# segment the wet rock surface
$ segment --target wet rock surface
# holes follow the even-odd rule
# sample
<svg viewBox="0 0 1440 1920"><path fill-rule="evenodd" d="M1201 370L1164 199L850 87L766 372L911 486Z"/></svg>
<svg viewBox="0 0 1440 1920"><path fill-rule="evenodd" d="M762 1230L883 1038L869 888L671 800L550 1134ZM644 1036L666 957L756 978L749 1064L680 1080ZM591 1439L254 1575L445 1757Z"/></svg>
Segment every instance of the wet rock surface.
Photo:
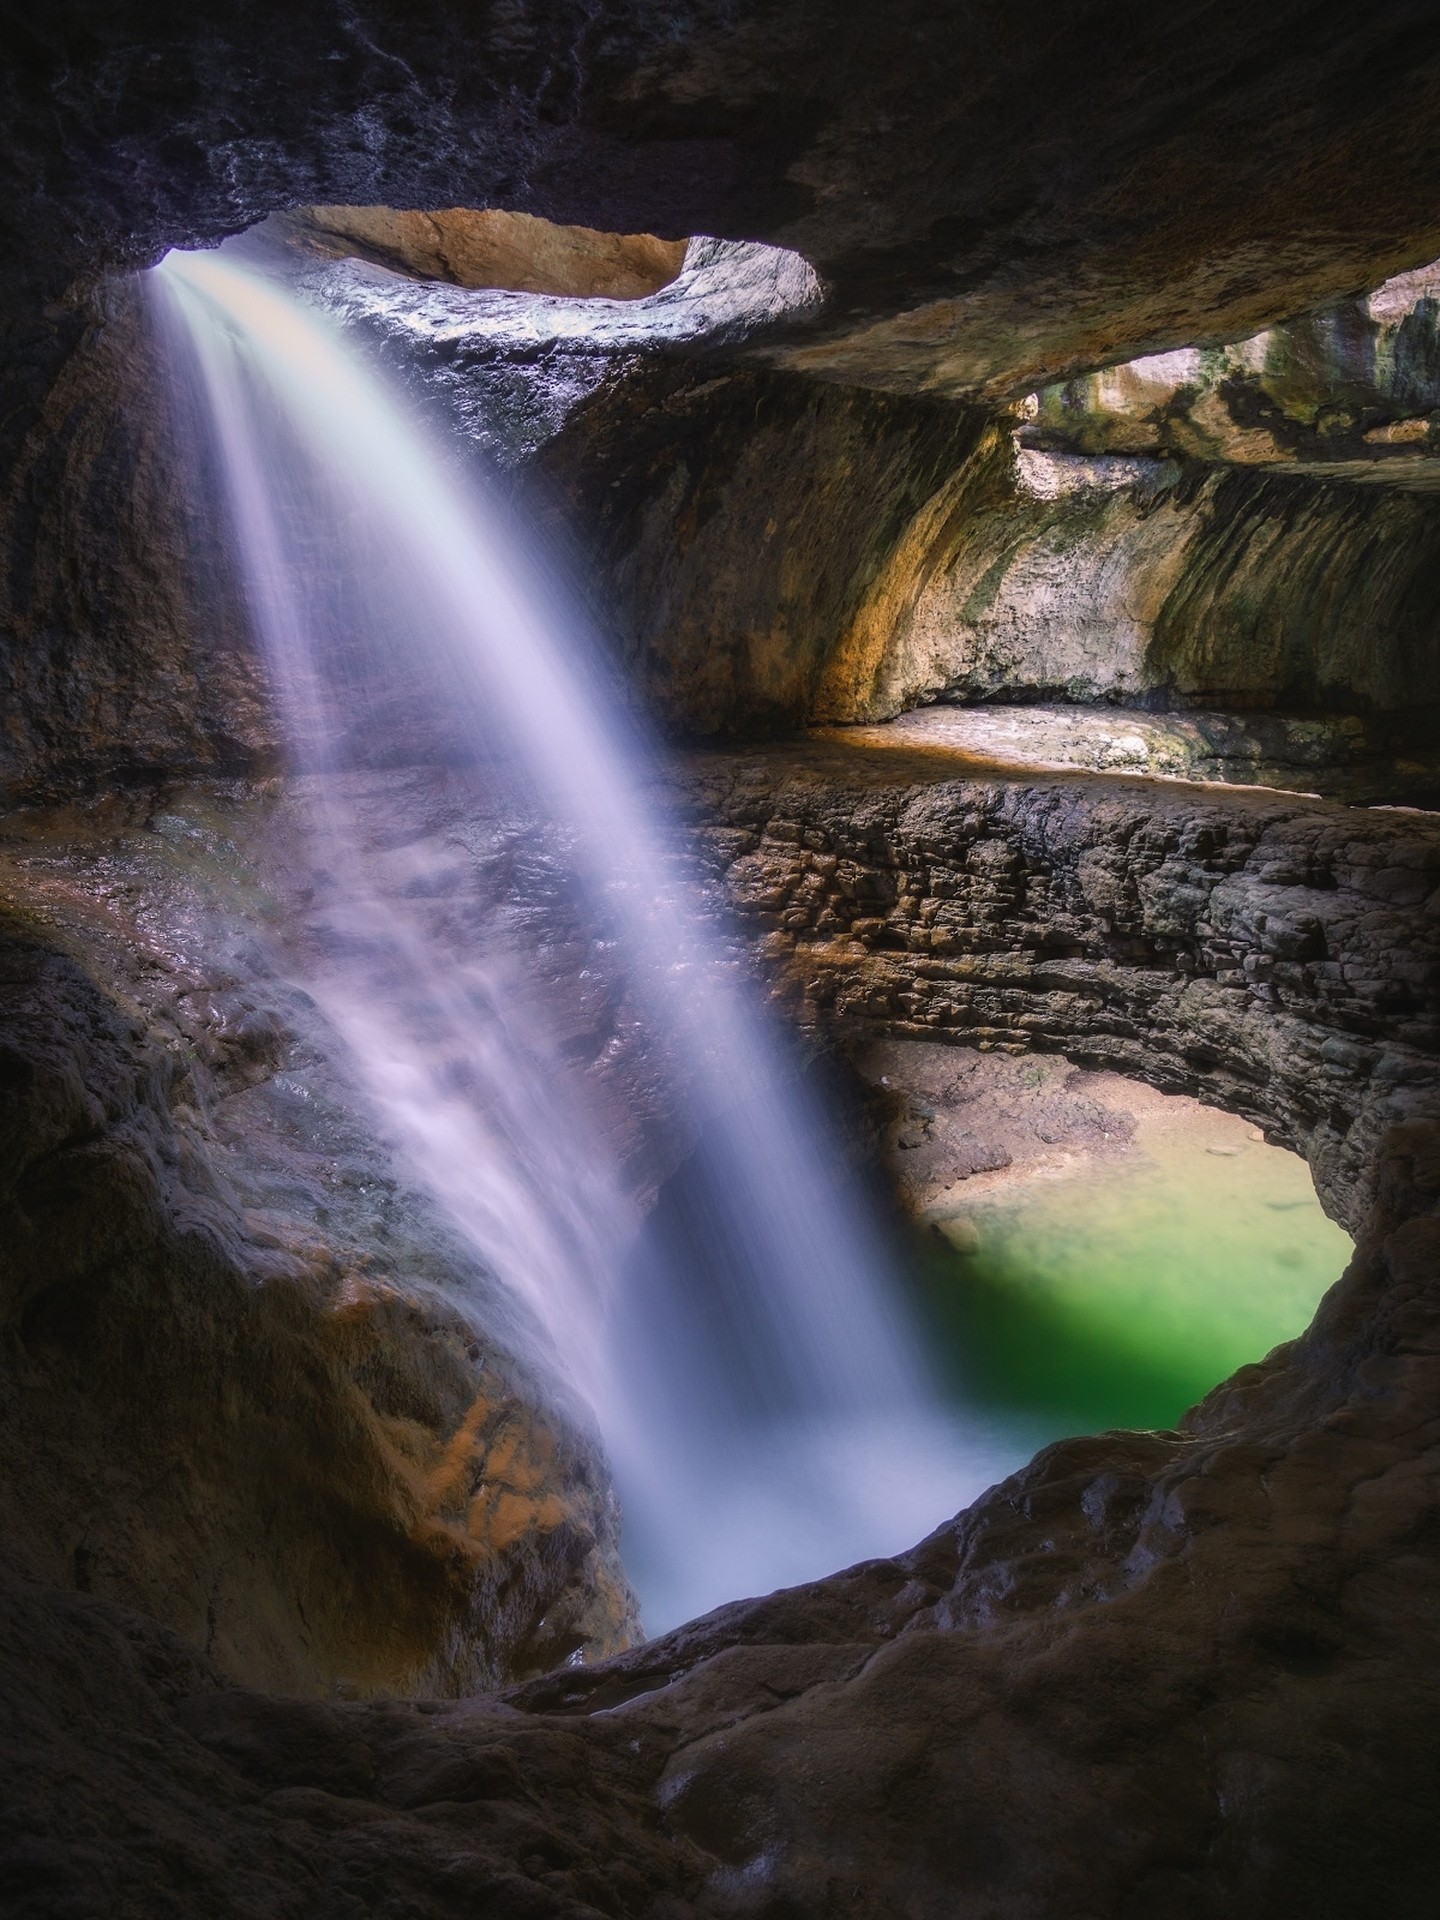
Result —
<svg viewBox="0 0 1440 1920"><path fill-rule="evenodd" d="M807 1017L852 1036L869 1027L1002 1048L1051 1047L1276 1125L1281 1140L1308 1157L1324 1199L1342 1222L1364 1216L1370 1166L1385 1128L1432 1112L1437 1019L1434 925L1440 822L1423 813L1363 812L1296 797L1072 775L1027 780L977 777L961 755L871 744L881 730L695 762L701 838L736 907L795 985Z"/></svg>
<svg viewBox="0 0 1440 1920"><path fill-rule="evenodd" d="M819 306L824 295L814 270L795 253L761 244L700 238L686 242L666 283L641 297L605 297L566 291L540 295L517 289L480 288L398 273L363 257L334 258L323 233L294 216L278 216L234 242L234 258L278 277L291 291L359 337L378 362L446 432L453 452L508 474L545 448L592 395L629 382L655 362L715 355L784 320ZM536 279L545 273L548 242L543 239L530 256ZM531 222L543 234L566 231Z"/></svg>
<svg viewBox="0 0 1440 1920"><path fill-rule="evenodd" d="M1118 1076L1073 1069L1063 1059L1007 1056L927 1041L884 1039L856 1051L852 1061L884 1119L884 1159L909 1213L940 1223L938 1229L964 1250L970 1243L966 1225L947 1226L955 1207L1053 1172L1124 1156L1136 1130L1123 1093L1131 1084Z"/></svg>
<svg viewBox="0 0 1440 1920"><path fill-rule="evenodd" d="M179 1630L232 1677L293 1691L401 1687L457 1692L551 1665L579 1648L612 1650L634 1632L634 1606L617 1559L618 1514L589 1421L534 1370L501 1290L382 1142L334 1035L299 979L333 905L305 884L303 798L225 788L113 800L48 816L10 816L0 853L4 908L4 1534L33 1574L142 1609ZM370 799L389 836L440 860L452 891L507 859L506 835L471 818L469 840L445 843L446 807L424 778L385 784ZM606 1008L576 1006L574 1026L606 1020Z"/></svg>
<svg viewBox="0 0 1440 1920"><path fill-rule="evenodd" d="M45 1913L101 1884L114 1911L463 1913L649 1913L953 1911L957 1898L1012 1912L1266 1914L1300 1896L1316 1913L1378 1915L1425 1897L1433 1867L1434 1558L1428 1464L1412 1437L1437 1365L1422 1303L1437 1250L1433 1215L1370 1241L1308 1340L1218 1395L1181 1435L1107 1436L1057 1447L910 1556L719 1615L599 1670L556 1677L508 1700L457 1706L311 1706L226 1692L158 1628L98 1602L11 1589L6 1634L28 1669L11 1675L29 1702L6 1804L17 1911ZM69 1813L78 1773L87 1791L85 1847L79 1850ZM1415 1137L1396 1143L1402 1185L1426 1157ZM28 1664L40 1647L53 1677L37 1700Z"/></svg>
<svg viewBox="0 0 1440 1920"><path fill-rule="evenodd" d="M1329 1207L1360 1228L1356 1259L1303 1338L1225 1383L1173 1433L1111 1434L1057 1444L909 1554L718 1613L628 1653L469 1702L308 1703L235 1690L196 1649L103 1596L6 1574L4 1682L16 1712L3 1757L6 1863L18 1913L327 1913L680 1914L1082 1913L1267 1916L1296 1902L1336 1920L1423 1904L1434 1874L1437 1543L1434 1527L1440 1178L1433 923L1437 830L1425 817L1363 815L1324 802L1070 777L981 780L934 752L825 743L694 758L673 780L691 804L698 859L760 938L768 969L822 1027L1013 1050L1049 1046L1235 1107L1308 1154ZM104 1025L73 1034L99 1087Z"/></svg>
<svg viewBox="0 0 1440 1920"><path fill-rule="evenodd" d="M1276 788L1363 806L1432 808L1440 792L1440 758L1419 725L1410 744L1397 743L1395 723L1354 715L1187 712L1164 713L1109 705L944 705L914 709L875 729L856 728L848 737L859 743L928 746L966 757L979 766L1056 771L1069 768L1097 773Z"/></svg>

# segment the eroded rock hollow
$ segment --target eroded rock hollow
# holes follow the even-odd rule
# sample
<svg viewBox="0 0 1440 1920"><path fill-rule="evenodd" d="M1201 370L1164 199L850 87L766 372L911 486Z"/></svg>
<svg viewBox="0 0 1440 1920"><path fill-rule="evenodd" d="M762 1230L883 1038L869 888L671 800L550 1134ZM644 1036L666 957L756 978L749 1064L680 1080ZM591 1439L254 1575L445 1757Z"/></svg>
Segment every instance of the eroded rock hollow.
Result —
<svg viewBox="0 0 1440 1920"><path fill-rule="evenodd" d="M585 7L67 5L6 24L0 464L0 1579L0 1881L15 1915L1094 1916L1094 1920L1387 1916L1427 1910L1439 1865L1437 1402L1440 1386L1440 206L1433 184L1440 36L1424 5L1143 6ZM291 737L226 543L218 475L185 465L186 409L141 275L166 253L244 235L245 254L343 331L579 586L626 701L667 744L649 780L716 937L716 964L770 1003L817 1081L845 1089L851 1178L903 1198L873 1060L1037 1056L1199 1098L1300 1155L1356 1252L1306 1332L1223 1382L1173 1428L1063 1439L907 1550L643 1639L607 1450L585 1404L531 1363L500 1284L377 1121L305 971L344 920L348 875L306 863L305 834L341 790L367 870L405 898L458 978L483 946L545 1003L635 1209L667 1193L704 1134L552 829L477 777L460 730L425 734L357 645L344 773Z"/></svg>

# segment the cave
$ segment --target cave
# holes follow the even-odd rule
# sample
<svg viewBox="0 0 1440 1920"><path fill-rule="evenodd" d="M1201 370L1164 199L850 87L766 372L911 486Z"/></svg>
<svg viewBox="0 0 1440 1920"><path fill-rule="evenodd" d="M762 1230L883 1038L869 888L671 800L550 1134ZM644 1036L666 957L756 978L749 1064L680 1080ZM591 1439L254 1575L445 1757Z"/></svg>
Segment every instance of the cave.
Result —
<svg viewBox="0 0 1440 1920"><path fill-rule="evenodd" d="M5 23L0 572L0 1275L0 1906L19 1916L1002 1917L1068 1920L1386 1919L1433 1904L1439 1799L1440 933L1440 25L1425 5L860 4L499 6L62 1ZM1164 1293L1171 1257L1201 1256L1193 1298Z"/></svg>

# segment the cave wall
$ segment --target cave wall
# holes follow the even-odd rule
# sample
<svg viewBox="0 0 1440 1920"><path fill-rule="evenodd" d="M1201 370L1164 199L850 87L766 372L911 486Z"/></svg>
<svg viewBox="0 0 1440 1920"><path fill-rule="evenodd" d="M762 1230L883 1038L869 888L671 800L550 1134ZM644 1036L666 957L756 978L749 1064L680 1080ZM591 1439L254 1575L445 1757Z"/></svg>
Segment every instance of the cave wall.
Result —
<svg viewBox="0 0 1440 1920"><path fill-rule="evenodd" d="M674 730L702 734L876 715L936 693L1051 692L1394 708L1396 686L1431 686L1422 607L1431 540L1425 507L1273 492L1246 504L1232 484L1162 539L1166 509L1117 498L1094 546L1078 502L1048 519L1023 498L1003 526L986 463L962 478L977 438L972 407L1136 351L1234 337L1440 253L1426 158L1440 43L1426 8L1400 0L1365 15L1309 0L1266 12L1214 3L1200 25L1149 10L970 8L940 28L929 10L653 8L646 4L407 15L391 7L211 10L203 22L160 0L97 18L76 4L8 25L4 406L0 408L0 633L7 785L12 794L157 768L265 765L270 749L257 670L223 606L183 576L192 505L168 483L150 362L117 271L240 228L280 207L504 207L617 232L760 234L798 249L820 269L828 301L711 369L645 373L633 398L601 396L547 456L547 472L622 653ZM1201 582L1167 603L1192 526L1212 533ZM1263 582L1228 556L1243 541L1273 554ZM1277 587L1303 544L1308 572L1293 604ZM738 423L748 405L761 435L746 454ZM661 470L669 430L687 477ZM1111 538L1134 557L1129 570L1104 554ZM940 396L953 398L948 456Z"/></svg>
<svg viewBox="0 0 1440 1920"><path fill-rule="evenodd" d="M1440 493L1374 478L1139 455L1090 455L1017 446L1014 418L943 399L891 398L713 365L700 375L679 365L611 384L576 409L538 463L630 674L669 731L702 736L884 718L933 699L1104 702L1131 706L1365 716L1379 743L1429 745L1440 700L1440 653L1434 617L1440 574Z"/></svg>
<svg viewBox="0 0 1440 1920"><path fill-rule="evenodd" d="M616 379L577 409L539 458L539 482L581 561L604 626L615 638L628 677L669 732L681 735L772 732L804 724L838 652L884 648L915 605L933 561L935 518L986 427L983 410L942 400L830 387L780 371L664 360L641 374Z"/></svg>
<svg viewBox="0 0 1440 1920"><path fill-rule="evenodd" d="M228 0L199 16L176 0L133 0L99 14L81 0L6 21L4 115L11 166L2 219L27 315L16 336L34 347L36 298L294 205L499 206L610 231L767 237L795 247L819 267L835 297L802 363L845 381L999 391L1193 337L1196 315L1231 336L1440 254L1428 160L1440 47L1432 11L1418 0L1393 0L1360 14L1331 0L1291 0L1263 11L1225 0L1179 15L1119 0L1066 9L986 0L940 17L922 0L878 12L853 0L796 0L785 8L611 0L602 5L402 8L390 0L293 8Z"/></svg>
<svg viewBox="0 0 1440 1920"><path fill-rule="evenodd" d="M0 507L0 791L10 799L118 780L153 778L166 769L261 767L273 758L274 733L264 681L244 614L209 536L219 502L181 452L163 343L155 331L137 279L110 280L84 303L84 322L8 474Z"/></svg>
<svg viewBox="0 0 1440 1920"><path fill-rule="evenodd" d="M1440 491L1307 469L1017 446L1012 418L941 397L874 394L749 365L732 350L701 358L660 345L644 351L604 349L574 394L565 371L528 368L501 346L472 378L529 383L557 420L520 453L514 481L525 513L556 535L631 684L666 731L681 737L765 734L813 721L869 721L933 699L1107 702L1144 707L1362 716L1380 748L1426 748L1440 704L1440 654L1433 614L1440 575ZM0 502L3 717L0 778L11 797L172 771L263 771L278 759L264 679L237 595L204 529L221 509L176 432L174 388L161 374L162 346L134 280L110 283L75 348Z"/></svg>
<svg viewBox="0 0 1440 1920"><path fill-rule="evenodd" d="M814 717L835 720L883 717L928 699L1097 701L1156 708L1264 709L1383 717L1399 737L1428 738L1440 700L1440 653L1433 616L1440 577L1440 499L1430 492L1225 465L1031 452L996 434L984 462L955 483L956 500L921 560L925 579L903 615L849 661L839 649L816 695Z"/></svg>

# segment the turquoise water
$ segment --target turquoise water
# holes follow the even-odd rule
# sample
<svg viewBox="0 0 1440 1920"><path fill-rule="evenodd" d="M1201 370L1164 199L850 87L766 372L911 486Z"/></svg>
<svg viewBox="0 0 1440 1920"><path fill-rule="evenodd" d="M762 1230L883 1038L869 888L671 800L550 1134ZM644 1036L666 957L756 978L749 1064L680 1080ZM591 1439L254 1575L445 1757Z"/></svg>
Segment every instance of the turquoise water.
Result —
<svg viewBox="0 0 1440 1920"><path fill-rule="evenodd" d="M1115 1427L1164 1428L1234 1370L1302 1332L1350 1257L1351 1242L1322 1212L1305 1164L1297 1156L1247 1137L1241 1124L1203 1111L1197 1131L1141 1128L1136 1153L998 1191L939 1222L920 1257L922 1289L952 1388L972 1402L1039 1420L1053 1436Z"/></svg>

